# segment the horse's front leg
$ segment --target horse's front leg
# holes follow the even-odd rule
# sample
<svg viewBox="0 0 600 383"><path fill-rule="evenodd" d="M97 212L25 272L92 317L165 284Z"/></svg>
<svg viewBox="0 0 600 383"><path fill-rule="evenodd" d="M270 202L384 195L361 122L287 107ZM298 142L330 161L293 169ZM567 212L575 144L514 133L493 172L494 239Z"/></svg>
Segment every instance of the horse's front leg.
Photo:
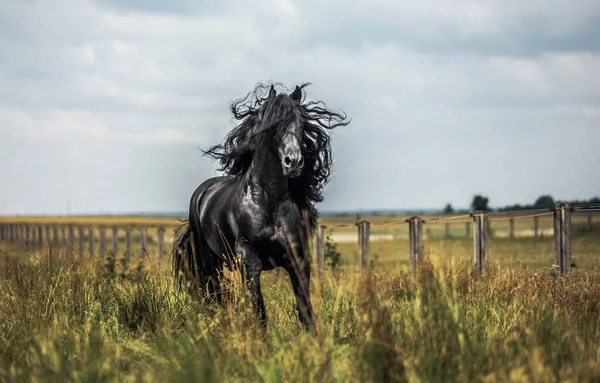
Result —
<svg viewBox="0 0 600 383"><path fill-rule="evenodd" d="M315 318L310 298L310 265L307 258L305 249L302 245L303 242L299 240L299 236L288 236L289 240L286 241L287 255L286 269L289 273L297 304L298 316L300 321L308 331L316 330L316 325Z"/></svg>
<svg viewBox="0 0 600 383"><path fill-rule="evenodd" d="M267 319L266 310L260 284L260 276L262 269L262 264L254 247L248 242L242 241L236 245L236 251L240 256L244 266L246 282L252 297L252 302L255 313L258 317L263 327L266 327Z"/></svg>

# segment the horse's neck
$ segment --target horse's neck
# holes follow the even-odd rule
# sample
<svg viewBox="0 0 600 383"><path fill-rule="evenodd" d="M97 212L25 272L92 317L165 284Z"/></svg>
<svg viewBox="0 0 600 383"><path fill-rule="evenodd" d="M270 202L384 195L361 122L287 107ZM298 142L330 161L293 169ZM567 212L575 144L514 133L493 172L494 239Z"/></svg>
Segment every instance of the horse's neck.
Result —
<svg viewBox="0 0 600 383"><path fill-rule="evenodd" d="M281 163L278 156L266 150L258 152L254 157L248 173L249 181L254 185L266 192L269 202L278 202L284 197L288 195L288 179L283 175Z"/></svg>

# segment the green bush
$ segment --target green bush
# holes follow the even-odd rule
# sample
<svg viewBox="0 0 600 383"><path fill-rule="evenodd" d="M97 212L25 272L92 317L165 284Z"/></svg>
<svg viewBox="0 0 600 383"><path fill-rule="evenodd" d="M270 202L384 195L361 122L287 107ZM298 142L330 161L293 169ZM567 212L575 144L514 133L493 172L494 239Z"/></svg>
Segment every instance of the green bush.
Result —
<svg viewBox="0 0 600 383"><path fill-rule="evenodd" d="M337 244L334 242L329 234L326 238L324 255L326 264L334 271L338 266L345 264L341 257L341 253L337 249Z"/></svg>

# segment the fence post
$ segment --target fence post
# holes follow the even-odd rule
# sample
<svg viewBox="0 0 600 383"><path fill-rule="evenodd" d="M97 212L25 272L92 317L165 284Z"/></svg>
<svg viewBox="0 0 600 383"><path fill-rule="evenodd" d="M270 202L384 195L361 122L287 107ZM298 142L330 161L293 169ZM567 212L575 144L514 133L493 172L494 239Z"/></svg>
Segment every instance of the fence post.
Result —
<svg viewBox="0 0 600 383"><path fill-rule="evenodd" d="M126 234L125 238L126 242L126 252L125 257L126 263L128 263L130 259L131 255L131 228L127 226L125 235Z"/></svg>
<svg viewBox="0 0 600 383"><path fill-rule="evenodd" d="M60 245L60 241L58 231L58 226L55 224L52 225L53 244L56 246Z"/></svg>
<svg viewBox="0 0 600 383"><path fill-rule="evenodd" d="M100 226L99 229L99 237L100 243L99 254L101 258L105 258L106 254L106 230L104 226Z"/></svg>
<svg viewBox="0 0 600 383"><path fill-rule="evenodd" d="M514 218L510 218L509 221L509 237L510 239L514 239L515 235L514 230L515 219Z"/></svg>
<svg viewBox="0 0 600 383"><path fill-rule="evenodd" d="M43 239L44 237L44 246L46 246L49 250L52 246L52 226L50 225L44 225L43 228L44 234Z"/></svg>
<svg viewBox="0 0 600 383"><path fill-rule="evenodd" d="M52 235L51 231L52 227L51 225L46 225L45 228L45 233L47 245L49 249L52 249L53 245L52 239Z"/></svg>
<svg viewBox="0 0 600 383"><path fill-rule="evenodd" d="M38 243L40 247L40 251L41 250L43 249L44 241L43 235L44 235L43 225L39 225L37 229L38 229Z"/></svg>
<svg viewBox="0 0 600 383"><path fill-rule="evenodd" d="M93 226L89 226L88 236L89 254L90 259L94 257L94 232L94 228Z"/></svg>
<svg viewBox="0 0 600 383"><path fill-rule="evenodd" d="M534 238L538 238L539 234L539 217L535 216L537 217L534 217Z"/></svg>
<svg viewBox="0 0 600 383"><path fill-rule="evenodd" d="M164 236L165 230L162 226L157 229L157 244L158 250L157 248L159 260L163 257L164 253Z"/></svg>
<svg viewBox="0 0 600 383"><path fill-rule="evenodd" d="M357 260L357 266L359 270L362 268L362 242L363 238L362 231L363 229L361 225L361 221L357 221L355 224L357 228L358 236L358 246L357 257L356 262Z"/></svg>
<svg viewBox="0 0 600 383"><path fill-rule="evenodd" d="M363 270L367 268L369 264L370 258L370 223L364 220L358 223L359 241L359 268Z"/></svg>
<svg viewBox="0 0 600 383"><path fill-rule="evenodd" d="M487 247L489 229L488 228L488 214L484 211L477 211L472 216L474 220L474 260L475 272L477 276L481 276L485 267L488 251L488 245Z"/></svg>
<svg viewBox="0 0 600 383"><path fill-rule="evenodd" d="M79 257L82 258L84 257L84 229L82 225L80 225L78 226L79 238Z"/></svg>
<svg viewBox="0 0 600 383"><path fill-rule="evenodd" d="M446 222L448 223L445 223L445 236L446 238L450 238L451 236L451 230L450 223Z"/></svg>
<svg viewBox="0 0 600 383"><path fill-rule="evenodd" d="M28 248L31 247L32 242L31 241L31 226L30 224L26 224L25 229L25 242Z"/></svg>
<svg viewBox="0 0 600 383"><path fill-rule="evenodd" d="M66 229L64 225L61 225L60 228L59 232L60 236L60 248L63 253L67 252L66 251Z"/></svg>
<svg viewBox="0 0 600 383"><path fill-rule="evenodd" d="M406 221L409 223L409 241L410 261L411 267L414 271L421 262L423 254L422 235L422 220L417 216L413 216Z"/></svg>
<svg viewBox="0 0 600 383"><path fill-rule="evenodd" d="M320 224L317 229L316 236L316 244L315 249L317 272L318 280L322 281L324 270L324 264L325 242L325 232L326 226Z"/></svg>
<svg viewBox="0 0 600 383"><path fill-rule="evenodd" d="M140 253L141 259L145 259L144 258L147 252L147 230L145 227L141 227L140 230Z"/></svg>
<svg viewBox="0 0 600 383"><path fill-rule="evenodd" d="M68 228L69 244L69 251L70 253L74 253L75 249L75 242L74 227L71 223Z"/></svg>
<svg viewBox="0 0 600 383"><path fill-rule="evenodd" d="M117 226L113 226L112 229L112 248L113 256L116 260L118 249L118 228Z"/></svg>
<svg viewBox="0 0 600 383"><path fill-rule="evenodd" d="M570 241L571 223L571 207L567 204L563 204L557 203L554 208L554 228L555 250L555 259L554 264L557 269L559 269L561 274L564 274L568 272L570 267L571 251Z"/></svg>
<svg viewBox="0 0 600 383"><path fill-rule="evenodd" d="M31 248L33 252L35 252L37 245L37 227L36 225L32 225L31 228Z"/></svg>

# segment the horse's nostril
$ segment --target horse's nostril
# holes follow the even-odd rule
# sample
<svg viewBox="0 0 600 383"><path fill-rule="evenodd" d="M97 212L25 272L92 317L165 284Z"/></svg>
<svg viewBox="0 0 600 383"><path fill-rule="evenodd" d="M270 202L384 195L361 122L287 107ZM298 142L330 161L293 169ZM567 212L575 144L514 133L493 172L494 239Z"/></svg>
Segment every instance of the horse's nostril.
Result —
<svg viewBox="0 0 600 383"><path fill-rule="evenodd" d="M290 167L292 163L292 161L290 157L288 156L287 155L284 159L284 163L286 167Z"/></svg>

